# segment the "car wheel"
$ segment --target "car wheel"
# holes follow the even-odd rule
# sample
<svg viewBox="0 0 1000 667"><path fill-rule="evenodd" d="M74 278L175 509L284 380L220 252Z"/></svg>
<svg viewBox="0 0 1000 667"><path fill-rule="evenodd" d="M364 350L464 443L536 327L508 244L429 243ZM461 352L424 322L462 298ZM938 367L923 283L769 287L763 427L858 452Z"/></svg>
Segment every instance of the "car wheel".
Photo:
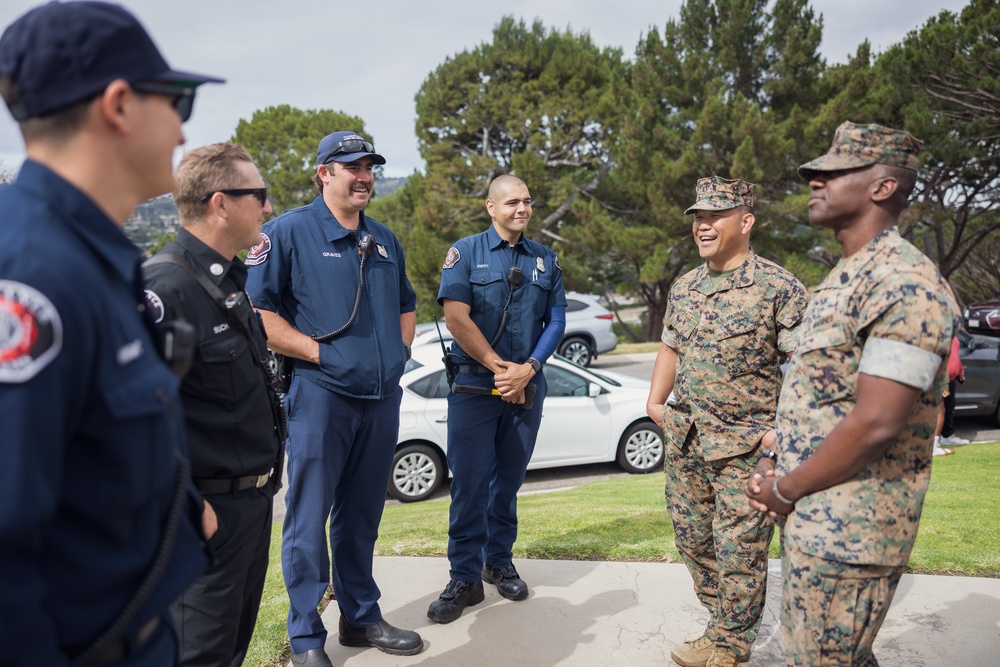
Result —
<svg viewBox="0 0 1000 667"><path fill-rule="evenodd" d="M593 352L585 339L575 336L568 338L561 343L558 353L565 358L581 367L588 367L593 357Z"/></svg>
<svg viewBox="0 0 1000 667"><path fill-rule="evenodd" d="M392 497L402 502L414 502L423 500L430 496L441 484L445 474L439 454L430 446L419 444L404 446L395 453L388 491Z"/></svg>
<svg viewBox="0 0 1000 667"><path fill-rule="evenodd" d="M648 473L663 468L664 446L662 432L652 421L642 421L628 428L621 438L618 450L617 463L627 472L634 474Z"/></svg>

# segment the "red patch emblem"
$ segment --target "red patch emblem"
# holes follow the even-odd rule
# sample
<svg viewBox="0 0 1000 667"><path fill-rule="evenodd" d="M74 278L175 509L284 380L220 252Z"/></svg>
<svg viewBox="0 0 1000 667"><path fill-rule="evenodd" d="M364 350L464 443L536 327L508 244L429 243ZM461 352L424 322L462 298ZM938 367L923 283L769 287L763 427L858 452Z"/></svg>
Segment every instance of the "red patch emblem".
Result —
<svg viewBox="0 0 1000 667"><path fill-rule="evenodd" d="M267 258L272 246L269 237L263 231L260 234L261 239L259 243L251 248L248 252L245 262L246 266L254 266L263 263Z"/></svg>
<svg viewBox="0 0 1000 667"><path fill-rule="evenodd" d="M449 249L445 261L443 265L443 269L448 269L453 267L460 259L460 254L457 248L454 247L454 246Z"/></svg>
<svg viewBox="0 0 1000 667"><path fill-rule="evenodd" d="M33 377L57 356L61 349L62 337L62 326L58 313L50 302L41 292L25 284L7 280L0 280L0 382L17 383L26 381Z"/></svg>

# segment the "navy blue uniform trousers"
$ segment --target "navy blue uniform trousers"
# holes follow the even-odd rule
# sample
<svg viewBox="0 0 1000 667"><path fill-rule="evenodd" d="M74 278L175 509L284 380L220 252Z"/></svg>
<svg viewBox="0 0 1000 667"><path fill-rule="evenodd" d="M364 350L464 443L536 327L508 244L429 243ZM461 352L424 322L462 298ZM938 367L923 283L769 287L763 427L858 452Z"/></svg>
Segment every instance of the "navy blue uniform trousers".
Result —
<svg viewBox="0 0 1000 667"><path fill-rule="evenodd" d="M362 628L377 624L382 618L378 603L380 592L372 576L372 556L384 505L397 437L402 388L386 399L357 399L330 392L295 374L289 393L289 438L287 442L288 487L283 531L282 558L283 573L290 600L288 628L292 651L298 653L325 646L327 632L316 609L331 580L331 552L333 585L342 616L353 626ZM325 530L327 518L330 522L328 551Z"/></svg>
<svg viewBox="0 0 1000 667"><path fill-rule="evenodd" d="M513 545L517 536L517 493L523 482L526 468L533 451L542 414L542 406L547 390L544 374L539 373L530 381L537 386L532 410L502 401L500 397L451 392L448 397L448 462L452 475L448 554L451 579L473 583L479 580L484 564L495 565L511 562ZM455 383L493 387L492 376L459 373Z"/></svg>

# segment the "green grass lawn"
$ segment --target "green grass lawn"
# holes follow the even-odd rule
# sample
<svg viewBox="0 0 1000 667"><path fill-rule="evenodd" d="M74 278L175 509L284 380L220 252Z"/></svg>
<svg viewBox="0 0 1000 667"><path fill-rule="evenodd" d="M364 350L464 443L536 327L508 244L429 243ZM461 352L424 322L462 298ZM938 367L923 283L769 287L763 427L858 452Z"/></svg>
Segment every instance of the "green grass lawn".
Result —
<svg viewBox="0 0 1000 667"><path fill-rule="evenodd" d="M663 496L663 476L656 473L592 483L569 490L528 496L518 499L519 536L514 548L515 558L617 561L680 562ZM959 447L953 456L936 458L916 544L907 570L913 573L1000 577L1000 510L994 496L1000 485L1000 443ZM447 499L412 504L386 507L375 554L381 556L446 556L448 507ZM283 665L287 658L288 641L284 631L288 602L281 576L279 558L280 526L275 526L268 579L253 641L245 665ZM771 546L771 557L778 558L778 534Z"/></svg>

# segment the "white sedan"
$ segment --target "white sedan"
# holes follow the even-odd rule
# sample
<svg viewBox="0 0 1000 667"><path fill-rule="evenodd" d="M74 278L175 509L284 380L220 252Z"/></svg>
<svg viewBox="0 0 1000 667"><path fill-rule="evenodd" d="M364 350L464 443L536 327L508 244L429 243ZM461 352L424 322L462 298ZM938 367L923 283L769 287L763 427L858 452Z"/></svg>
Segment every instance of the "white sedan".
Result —
<svg viewBox="0 0 1000 667"><path fill-rule="evenodd" d="M662 430L644 414L650 383L611 372L593 372L554 355L543 368L549 386L538 438L528 469L534 469L614 461L629 473L646 473L663 468ZM441 350L434 335L433 344L414 344L412 358L401 380L404 390L401 404L399 437L388 492L404 503L423 500L435 491L447 475L447 385Z"/></svg>

